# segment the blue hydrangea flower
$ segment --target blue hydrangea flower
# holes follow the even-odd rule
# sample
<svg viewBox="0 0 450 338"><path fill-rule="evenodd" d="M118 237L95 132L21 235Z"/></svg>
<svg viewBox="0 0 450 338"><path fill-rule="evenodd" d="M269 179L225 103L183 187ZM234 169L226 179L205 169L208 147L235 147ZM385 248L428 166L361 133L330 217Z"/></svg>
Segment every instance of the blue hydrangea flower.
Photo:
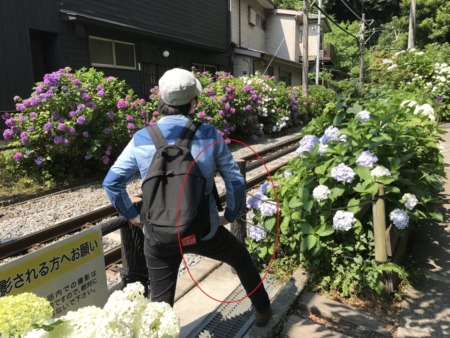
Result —
<svg viewBox="0 0 450 338"><path fill-rule="evenodd" d="M250 226L249 229L248 236L254 240L258 242L266 237L266 233L264 229L263 229L261 225L257 224L256 226Z"/></svg>
<svg viewBox="0 0 450 338"><path fill-rule="evenodd" d="M377 156L372 153L368 151L363 151L356 161L357 164L368 168L372 169L374 164L377 163L378 159Z"/></svg>
<svg viewBox="0 0 450 338"><path fill-rule="evenodd" d="M369 120L370 120L371 113L369 111L363 110L356 114L356 118L358 119L358 122L363 123L368 121Z"/></svg>
<svg viewBox="0 0 450 338"><path fill-rule="evenodd" d="M340 132L338 128L334 126L329 126L325 131L323 136L320 139L320 143L325 144L329 143L330 142L337 141L339 140Z"/></svg>
<svg viewBox="0 0 450 338"><path fill-rule="evenodd" d="M340 210L338 210L333 218L333 228L337 230L343 231L347 231L351 229L356 220L353 213Z"/></svg>
<svg viewBox="0 0 450 338"><path fill-rule="evenodd" d="M311 152L314 147L318 142L319 144L319 140L316 136L312 135L305 135L300 141L300 146L301 147L297 148L296 153L300 156L302 156L302 153L306 151L307 152Z"/></svg>
<svg viewBox="0 0 450 338"><path fill-rule="evenodd" d="M276 214L277 210L277 206L275 202L271 201L267 196L263 196L262 199L261 204L260 202L259 209L260 211L262 216L268 217L273 215Z"/></svg>
<svg viewBox="0 0 450 338"><path fill-rule="evenodd" d="M252 209L259 209L259 206L262 199L264 195L260 192L258 191L257 193L249 198L246 203L247 208Z"/></svg>
<svg viewBox="0 0 450 338"><path fill-rule="evenodd" d="M399 209L395 209L389 214L389 218L398 229L404 229L409 226L408 225L409 221L409 217L406 211Z"/></svg>
<svg viewBox="0 0 450 338"><path fill-rule="evenodd" d="M331 176L336 180L340 182L344 181L348 183L350 183L354 180L355 174L353 170L345 164L342 163L335 167L331 169Z"/></svg>

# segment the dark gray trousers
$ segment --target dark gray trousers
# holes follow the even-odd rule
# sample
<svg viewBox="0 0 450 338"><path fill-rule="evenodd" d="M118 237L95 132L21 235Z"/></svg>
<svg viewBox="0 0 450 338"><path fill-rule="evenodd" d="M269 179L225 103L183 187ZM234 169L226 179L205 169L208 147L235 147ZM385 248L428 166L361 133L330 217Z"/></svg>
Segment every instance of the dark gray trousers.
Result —
<svg viewBox="0 0 450 338"><path fill-rule="evenodd" d="M234 268L256 311L263 312L269 307L270 301L259 274L254 264L246 247L238 239L222 226L219 226L217 232L210 240L202 241L195 245L183 247L183 253L197 254L226 263ZM165 302L173 306L179 267L182 260L181 252L179 247L167 247L152 245L150 238L146 237L144 243L144 249L149 276L151 301L160 302Z"/></svg>

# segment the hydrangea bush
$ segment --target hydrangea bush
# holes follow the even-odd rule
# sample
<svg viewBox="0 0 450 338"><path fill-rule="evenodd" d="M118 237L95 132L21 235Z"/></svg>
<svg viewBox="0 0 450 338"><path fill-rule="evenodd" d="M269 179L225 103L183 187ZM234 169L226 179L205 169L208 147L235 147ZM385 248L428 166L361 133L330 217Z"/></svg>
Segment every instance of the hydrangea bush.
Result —
<svg viewBox="0 0 450 338"><path fill-rule="evenodd" d="M104 74L94 69L82 69L72 72L70 68L64 68L50 74L46 74L42 82L37 83L30 97L25 99L15 96L17 114L2 113L7 127L3 134L3 138L10 141L9 145L15 148L7 157L9 167L14 168L19 175L21 171L33 174L37 179L62 181L71 177L82 177L88 174L98 174L106 170L111 162L119 153L137 128L142 127L147 118L146 101L138 99L122 80L112 77L105 77Z"/></svg>
<svg viewBox="0 0 450 338"><path fill-rule="evenodd" d="M92 306L83 307L75 311L71 311L57 319L52 319L53 310L50 304L46 299L30 293L25 293L14 296L8 296L0 298L0 333L2 337L48 338L56 337L77 338L81 337L100 338L136 338L140 337L159 338L175 338L179 336L180 328L180 320L172 308L166 303L150 302L144 295L144 287L139 283L131 283L122 290L116 291L111 295L103 308Z"/></svg>
<svg viewBox="0 0 450 338"><path fill-rule="evenodd" d="M401 237L407 231L419 230L429 219L442 220L442 216L438 209L440 202L438 195L442 187L442 179L445 175L442 156L439 151L438 144L442 131L437 125L432 110L410 99L406 100L405 93L379 93L376 99L365 101L363 106L357 103L339 110L329 109L302 130L303 137L296 152L300 155L273 177L275 191L271 185L256 195L246 203L255 213L255 223L262 225L267 235L257 242L249 238L246 243L259 254L259 259L267 262L274 250L278 215L280 217L279 258L288 257L296 259L310 274L311 278L322 283L324 287L337 289L345 295L369 288L381 292L380 274L386 270L398 272L402 278L406 277L404 270L392 263L377 265L374 259L374 238L371 205L378 198L379 184L384 185L387 223L393 226ZM273 207L269 210L262 205L270 202ZM278 199L279 209L275 208Z"/></svg>
<svg viewBox="0 0 450 338"><path fill-rule="evenodd" d="M32 293L23 293L18 295L11 295L0 297L0 336L5 338L10 337L22 337L33 328L33 324L38 325L42 325L48 322L51 318L53 314L53 310L49 301Z"/></svg>
<svg viewBox="0 0 450 338"><path fill-rule="evenodd" d="M435 111L437 121L450 121L450 44L444 44L442 45L432 44L421 50L412 49L399 51L392 54L387 54L380 55L373 60L372 67L371 76L377 85L382 85L412 93L416 99L432 105Z"/></svg>

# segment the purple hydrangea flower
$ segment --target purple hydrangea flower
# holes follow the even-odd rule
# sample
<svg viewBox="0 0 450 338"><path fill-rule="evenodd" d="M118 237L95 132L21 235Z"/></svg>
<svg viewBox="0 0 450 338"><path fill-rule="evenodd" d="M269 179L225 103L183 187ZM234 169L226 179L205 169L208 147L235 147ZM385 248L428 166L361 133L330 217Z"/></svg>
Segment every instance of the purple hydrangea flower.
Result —
<svg viewBox="0 0 450 338"><path fill-rule="evenodd" d="M5 125L9 127L13 127L17 124L15 124L15 120L12 118L10 118L5 121Z"/></svg>
<svg viewBox="0 0 450 338"><path fill-rule="evenodd" d="M44 77L44 81L43 81L45 85L50 86L54 86L59 82L60 78L60 74L59 74L55 72L50 74L45 74Z"/></svg>
<svg viewBox="0 0 450 338"><path fill-rule="evenodd" d="M42 156L38 156L35 160L36 165L40 166L40 164L41 166L43 162L43 158Z"/></svg>
<svg viewBox="0 0 450 338"><path fill-rule="evenodd" d="M81 81L79 79L75 79L71 81L73 86L79 86L81 85Z"/></svg>
<svg viewBox="0 0 450 338"><path fill-rule="evenodd" d="M337 166L331 169L331 176L336 180L340 182L344 181L348 183L350 183L354 180L355 174L353 170L349 167L343 163L342 163Z"/></svg>
<svg viewBox="0 0 450 338"><path fill-rule="evenodd" d="M36 117L36 112L30 112L29 117L30 121L33 121Z"/></svg>
<svg viewBox="0 0 450 338"><path fill-rule="evenodd" d="M44 124L43 129L48 132L49 131L52 129L52 123L50 122L48 122Z"/></svg>
<svg viewBox="0 0 450 338"><path fill-rule="evenodd" d="M133 121L133 116L129 115L126 116L126 121L130 121L129 122Z"/></svg>
<svg viewBox="0 0 450 338"><path fill-rule="evenodd" d="M122 109L127 108L128 106L128 102L126 100L120 99L119 100L117 103L117 108Z"/></svg>
<svg viewBox="0 0 450 338"><path fill-rule="evenodd" d="M74 127L70 127L68 131L69 134L71 135L75 135L76 133L76 131Z"/></svg>
<svg viewBox="0 0 450 338"><path fill-rule="evenodd" d="M66 139L63 139L62 144L67 147L70 145L70 140Z"/></svg>
<svg viewBox="0 0 450 338"><path fill-rule="evenodd" d="M377 163L378 159L377 156L372 153L368 151L363 151L356 161L357 164L368 168L372 169L375 163Z"/></svg>
<svg viewBox="0 0 450 338"><path fill-rule="evenodd" d="M127 129L132 130L136 129L135 128L135 125L132 123L128 123L127 125Z"/></svg>
<svg viewBox="0 0 450 338"><path fill-rule="evenodd" d="M13 156L13 160L17 162L21 161L24 157L22 153L20 152L16 152Z"/></svg>
<svg viewBox="0 0 450 338"><path fill-rule="evenodd" d="M3 137L6 141L7 140L11 139L12 135L14 134L12 130L10 129L6 129L3 133Z"/></svg>
<svg viewBox="0 0 450 338"><path fill-rule="evenodd" d="M86 139L89 135L87 131L86 131L82 133L83 137L86 137Z"/></svg>
<svg viewBox="0 0 450 338"><path fill-rule="evenodd" d="M82 125L86 123L86 118L84 116L80 116L77 118L77 122L76 123L80 125Z"/></svg>
<svg viewBox="0 0 450 338"><path fill-rule="evenodd" d="M107 114L108 116L111 120L114 119L115 115L112 111L109 111Z"/></svg>
<svg viewBox="0 0 450 338"><path fill-rule="evenodd" d="M109 157L105 155L103 157L102 155L102 160L103 164L107 165L110 161Z"/></svg>
<svg viewBox="0 0 450 338"><path fill-rule="evenodd" d="M106 128L103 130L104 134L108 135L109 133L110 135L111 129L110 128Z"/></svg>
<svg viewBox="0 0 450 338"><path fill-rule="evenodd" d="M59 136L56 135L54 138L54 142L55 144L59 144L63 143L63 139Z"/></svg>
<svg viewBox="0 0 450 338"><path fill-rule="evenodd" d="M66 129L66 125L63 123L59 123L57 127L57 129L61 131L65 131Z"/></svg>
<svg viewBox="0 0 450 338"><path fill-rule="evenodd" d="M22 143L27 143L28 141L28 134L26 132L22 132L20 135L20 136Z"/></svg>

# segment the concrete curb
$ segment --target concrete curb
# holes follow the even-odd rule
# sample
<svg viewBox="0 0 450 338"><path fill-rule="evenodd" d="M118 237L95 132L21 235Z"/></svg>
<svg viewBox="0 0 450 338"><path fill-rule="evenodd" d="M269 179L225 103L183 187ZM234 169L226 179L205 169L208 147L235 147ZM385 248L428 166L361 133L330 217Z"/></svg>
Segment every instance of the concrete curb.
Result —
<svg viewBox="0 0 450 338"><path fill-rule="evenodd" d="M291 278L280 290L272 300L271 304L272 304L273 315L268 324L264 327L257 327L256 325L252 325L249 330L244 336L246 338L267 338L279 336L286 322L292 308L298 300L307 282L307 276L304 270L298 268L293 274Z"/></svg>

